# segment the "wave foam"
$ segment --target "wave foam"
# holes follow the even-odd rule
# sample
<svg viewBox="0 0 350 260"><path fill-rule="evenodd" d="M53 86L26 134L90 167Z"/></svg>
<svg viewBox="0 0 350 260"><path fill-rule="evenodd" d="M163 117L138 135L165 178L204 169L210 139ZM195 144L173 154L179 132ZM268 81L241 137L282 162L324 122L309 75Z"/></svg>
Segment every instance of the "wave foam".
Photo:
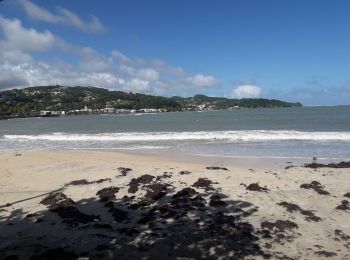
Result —
<svg viewBox="0 0 350 260"><path fill-rule="evenodd" d="M323 141L329 141L333 140L344 141L350 141L350 132L307 132L284 130L248 130L246 131L207 131L185 132L135 132L113 133L87 134L54 133L50 134L32 135L5 135L2 137L6 140L19 141L34 141L38 140L53 141L120 141L124 142L137 141L184 141L189 140L220 141L253 141L284 140L300 140Z"/></svg>

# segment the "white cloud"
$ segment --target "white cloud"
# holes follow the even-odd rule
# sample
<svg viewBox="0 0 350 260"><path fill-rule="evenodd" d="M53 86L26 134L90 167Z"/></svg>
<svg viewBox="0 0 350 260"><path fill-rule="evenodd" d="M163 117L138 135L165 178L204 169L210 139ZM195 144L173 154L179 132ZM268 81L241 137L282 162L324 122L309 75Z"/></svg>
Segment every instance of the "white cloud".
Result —
<svg viewBox="0 0 350 260"><path fill-rule="evenodd" d="M143 68L145 69L140 69L137 73L140 78L147 80L155 81L159 79L159 73L155 69L149 68Z"/></svg>
<svg viewBox="0 0 350 260"><path fill-rule="evenodd" d="M134 79L133 79L128 82L127 82L125 90L129 91L144 92L149 92L150 90L149 81L141 80L136 78Z"/></svg>
<svg viewBox="0 0 350 260"><path fill-rule="evenodd" d="M240 85L232 90L231 96L235 98L259 98L261 93L261 88L255 85Z"/></svg>
<svg viewBox="0 0 350 260"><path fill-rule="evenodd" d="M124 87L125 83L124 79L112 73L104 72L93 72L93 73L76 70L67 64L53 65L41 62L33 62L31 63L24 63L17 65L13 65L6 63L0 65L0 89L4 88L45 85L54 85L58 84L61 85L74 86L78 85L87 86L94 86L112 89L116 89ZM8 80L13 76L13 82Z"/></svg>
<svg viewBox="0 0 350 260"><path fill-rule="evenodd" d="M17 19L7 19L1 16L0 17L0 26L3 32L5 39L1 42L3 47L9 49L16 50L17 52L22 51L26 51L33 52L31 51L42 52L47 51L52 48L55 44L56 40L53 34L47 30L40 32L32 28L28 29L23 27L21 21Z"/></svg>
<svg viewBox="0 0 350 260"><path fill-rule="evenodd" d="M207 88L219 86L219 81L212 76L199 74L192 76L186 73L181 67L168 65L163 60L153 60L149 61L138 58L130 58L116 50L111 51L109 55L105 55L90 47L77 46L66 42L49 31L39 31L33 28L25 28L19 19L7 19L0 15L0 89L6 89L12 87L18 88L41 85L62 85L73 86L77 85L86 86L96 86L111 89L170 96L175 95L187 96L205 92ZM46 61L42 61L31 54L36 52L48 53ZM49 13L40 9L36 11L48 20L57 19ZM61 59L67 54L70 60L74 60L74 64Z"/></svg>
<svg viewBox="0 0 350 260"><path fill-rule="evenodd" d="M201 87L214 87L219 85L219 83L217 79L216 79L212 76L207 76L200 74L198 74L193 77L190 77L188 78L190 82L196 86Z"/></svg>
<svg viewBox="0 0 350 260"><path fill-rule="evenodd" d="M21 0L20 2L28 16L33 19L50 23L59 24L69 25L74 27L82 31L89 33L100 33L106 30L102 24L97 17L91 16L91 21L83 21L78 15L71 11L61 7L57 7L57 14L55 14L46 9L35 4L28 0Z"/></svg>
<svg viewBox="0 0 350 260"><path fill-rule="evenodd" d="M5 61L9 61L18 63L24 62L28 62L32 61L32 57L30 55L23 52L19 50L11 50L7 49L6 44L2 44L0 41L0 49L4 50L2 51L0 51L0 60Z"/></svg>

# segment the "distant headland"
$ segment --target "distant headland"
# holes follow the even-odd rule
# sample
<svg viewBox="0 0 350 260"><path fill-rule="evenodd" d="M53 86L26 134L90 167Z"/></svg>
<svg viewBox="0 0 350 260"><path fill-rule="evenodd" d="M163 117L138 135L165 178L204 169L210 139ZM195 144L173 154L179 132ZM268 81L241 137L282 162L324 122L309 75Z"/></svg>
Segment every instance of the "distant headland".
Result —
<svg viewBox="0 0 350 260"><path fill-rule="evenodd" d="M26 117L36 117L72 115L101 114L138 113L170 112L175 111L210 111L224 109L257 108L292 107L301 107L302 103L294 103L271 99L253 98L233 99L222 97L211 97L199 94L192 97L187 98L176 96L170 98L166 97L119 91L111 91L103 88L91 87L71 87L56 85L54 86L41 86L18 89L6 90L0 92L0 119L6 119Z"/></svg>

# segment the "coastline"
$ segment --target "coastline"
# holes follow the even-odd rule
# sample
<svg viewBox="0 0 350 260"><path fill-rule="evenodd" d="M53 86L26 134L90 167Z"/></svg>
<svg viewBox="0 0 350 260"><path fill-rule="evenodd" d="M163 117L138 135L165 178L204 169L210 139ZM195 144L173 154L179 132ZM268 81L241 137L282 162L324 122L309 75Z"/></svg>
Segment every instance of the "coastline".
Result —
<svg viewBox="0 0 350 260"><path fill-rule="evenodd" d="M244 256L250 259L290 257L295 258L315 258L319 259L328 255L337 259L349 257L350 236L349 210L335 209L347 198L343 195L349 192L350 182L349 169L291 167L286 169L287 162L276 164L262 164L249 159L245 162L238 160L211 158L190 158L152 154L126 153L111 151L71 150L57 150L53 151L29 151L0 153L0 227L3 231L0 237L4 242L0 249L4 256L20 252L14 248L20 245L22 254L35 255L59 246L62 250L80 255L87 250L92 257L103 253L105 258L121 257L121 259L155 254L159 248L168 246L169 241L157 237L148 238L147 251L140 250L139 242L141 233L127 236L121 235L116 231L111 232L117 240L111 247L111 240L97 237L106 235L112 231L91 229L91 225L102 225L118 226L122 224L111 221L109 213L104 210L103 204L98 198L98 192L104 188L117 187L118 191L111 200L125 210L123 198L134 196L133 201L145 200L150 188L149 184L139 184L137 193L130 193L130 181L149 174L153 184L162 185L169 185L164 198L170 199L183 188L192 188L209 203L205 207L208 216L223 208L229 212L228 204L235 209L230 214L238 214L241 222L249 224L249 244L256 249L255 253L246 247L238 249L245 252ZM82 212L69 218L40 203L47 196L54 191L63 193L75 202L72 207ZM85 215L100 215L99 221L86 224L79 223L72 227L68 222ZM312 189L300 188L304 184L309 184L315 181L321 184L321 190L327 191L329 195L322 195ZM201 177L212 182L208 187L193 186ZM55 237L45 234L46 227L55 230ZM88 234L93 238L83 243L77 242ZM110 246L104 250L99 251L95 248L106 243ZM151 202L144 210L151 208L163 200ZM196 257L197 251L183 253L190 257ZM122 175L120 167L132 169ZM214 201L212 195L220 194L221 199ZM172 235L180 236L184 230L180 229ZM138 224L135 229L142 231L144 226ZM37 252L33 249L32 244L39 244ZM223 256L228 252L217 253L216 257ZM199 229L198 231L205 236L206 230ZM217 207L220 201L224 202L221 207ZM251 183L253 190L247 189ZM178 238L180 244L185 242ZM220 167L211 169L206 167ZM201 249L202 254L207 253Z"/></svg>

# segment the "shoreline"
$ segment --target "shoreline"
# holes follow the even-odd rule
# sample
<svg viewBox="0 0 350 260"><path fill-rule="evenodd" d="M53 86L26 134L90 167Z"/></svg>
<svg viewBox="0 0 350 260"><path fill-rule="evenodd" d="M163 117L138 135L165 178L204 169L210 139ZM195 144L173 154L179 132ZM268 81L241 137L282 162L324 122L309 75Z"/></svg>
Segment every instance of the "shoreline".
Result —
<svg viewBox="0 0 350 260"><path fill-rule="evenodd" d="M349 209L342 201L350 200L345 195L349 193L350 181L349 168L324 168L286 167L292 165L286 162L262 164L248 159L244 163L242 159L221 161L216 158L199 158L150 154L125 153L110 151L71 150L48 151L0 152L0 224L2 244L0 250L3 256L17 255L21 257L34 255L47 256L54 253L63 256L97 257L111 259L150 258L165 259L180 257L198 258L202 256L216 258L233 256L237 258L258 259L268 258L277 259L290 257L295 258L320 259L327 256L336 259L349 257L350 237Z"/></svg>
<svg viewBox="0 0 350 260"><path fill-rule="evenodd" d="M212 164L227 165L235 167L245 168L251 166L258 168L265 168L274 167L281 168L289 166L302 167L306 164L314 161L315 157L309 156L247 156L225 155L203 154L184 153L165 151L119 148L111 149L113 148L72 148L58 149L54 148L52 149L34 149L26 150L0 151L0 155L19 154L42 152L45 153L80 152L84 153L111 154L129 156L134 156L165 160L180 164L188 162L199 164L197 165ZM338 163L342 161L347 161L350 159L346 157L317 157L316 160L321 163Z"/></svg>

